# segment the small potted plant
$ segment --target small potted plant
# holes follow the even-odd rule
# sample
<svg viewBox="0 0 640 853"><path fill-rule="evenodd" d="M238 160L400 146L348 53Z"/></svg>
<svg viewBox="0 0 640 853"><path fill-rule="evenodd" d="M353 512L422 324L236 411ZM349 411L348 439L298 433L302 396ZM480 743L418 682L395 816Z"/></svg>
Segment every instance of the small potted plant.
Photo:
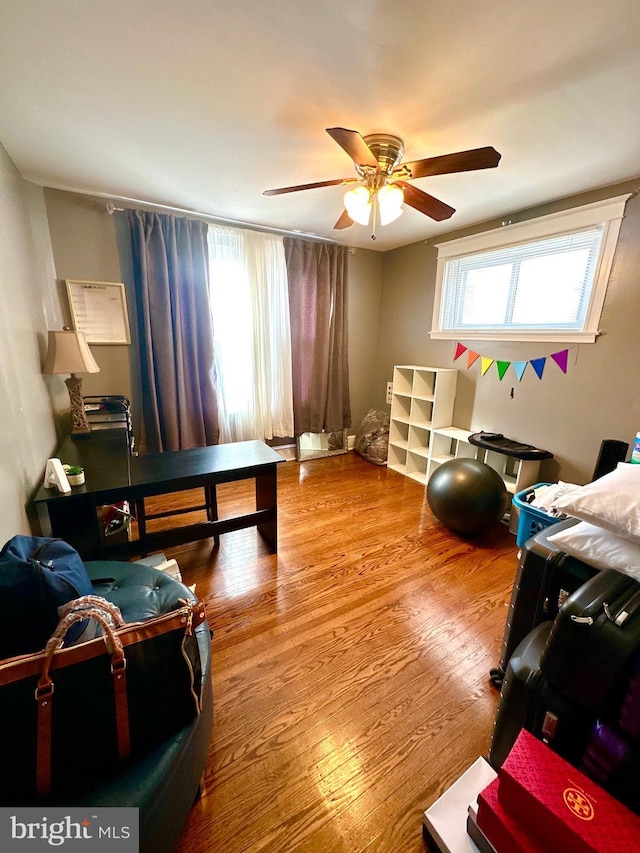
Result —
<svg viewBox="0 0 640 853"><path fill-rule="evenodd" d="M64 465L63 467L67 476L68 481L71 486L78 486L85 483L85 473L83 467L76 465Z"/></svg>

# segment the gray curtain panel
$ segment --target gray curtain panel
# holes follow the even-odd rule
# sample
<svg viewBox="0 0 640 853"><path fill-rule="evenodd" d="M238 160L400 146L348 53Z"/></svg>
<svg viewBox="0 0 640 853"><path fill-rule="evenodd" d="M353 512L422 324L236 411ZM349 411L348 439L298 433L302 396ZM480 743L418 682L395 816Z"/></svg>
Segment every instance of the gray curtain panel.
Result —
<svg viewBox="0 0 640 853"><path fill-rule="evenodd" d="M129 210L127 214L132 244L140 353L142 393L142 449L149 452L192 448L218 443L218 417L215 386L212 321L209 307L207 226L204 222L152 212Z"/></svg>
<svg viewBox="0 0 640 853"><path fill-rule="evenodd" d="M346 247L302 239L285 237L284 242L289 290L292 347L294 420L296 436L306 432L318 433L322 431L333 432L349 428L351 424L348 360L348 256Z"/></svg>

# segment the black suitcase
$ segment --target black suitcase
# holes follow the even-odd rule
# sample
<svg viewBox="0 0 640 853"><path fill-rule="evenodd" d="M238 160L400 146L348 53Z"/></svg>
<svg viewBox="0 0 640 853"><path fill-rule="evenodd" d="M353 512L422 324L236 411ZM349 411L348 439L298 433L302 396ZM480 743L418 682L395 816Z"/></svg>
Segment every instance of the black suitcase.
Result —
<svg viewBox="0 0 640 853"><path fill-rule="evenodd" d="M570 763L578 765L595 722L595 716L564 696L560 690L552 684L540 669L540 660L544 652L552 626L552 622L543 622L527 635L514 652L507 667L496 716L488 760L496 770L502 765L522 728L526 729L547 744Z"/></svg>
<svg viewBox="0 0 640 853"><path fill-rule="evenodd" d="M630 677L636 652L640 646L640 584L632 578L613 570L607 570L599 573L569 596L560 609L549 636L546 649L540 660L541 672L567 697L599 716L614 714L619 707Z"/></svg>
<svg viewBox="0 0 640 853"><path fill-rule="evenodd" d="M610 793L619 799L635 812L640 815L640 655L636 654L632 662L619 711L606 720L599 719L594 726L582 760L582 770Z"/></svg>
<svg viewBox="0 0 640 853"><path fill-rule="evenodd" d="M500 687L511 655L522 640L542 621L554 619L560 606L566 598L586 581L598 573L597 569L560 551L554 544L548 541L549 536L577 523L577 519L568 519L544 529L527 541L521 552L518 568L512 592L504 633L501 656L498 666L490 671L491 680L495 687Z"/></svg>
<svg viewBox="0 0 640 853"><path fill-rule="evenodd" d="M630 674L622 701L618 721L620 729L626 736L640 745L640 654L637 654L631 664L630 670Z"/></svg>
<svg viewBox="0 0 640 853"><path fill-rule="evenodd" d="M620 800L636 814L640 814L640 748L632 743L612 725L597 720L585 751L580 769L593 779L613 796Z"/></svg>

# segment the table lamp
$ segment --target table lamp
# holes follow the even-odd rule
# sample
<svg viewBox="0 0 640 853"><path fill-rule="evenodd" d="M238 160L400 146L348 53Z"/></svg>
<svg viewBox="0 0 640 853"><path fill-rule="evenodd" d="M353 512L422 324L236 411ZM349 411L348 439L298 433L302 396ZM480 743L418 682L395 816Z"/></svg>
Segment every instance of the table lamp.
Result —
<svg viewBox="0 0 640 853"><path fill-rule="evenodd" d="M72 421L72 436L90 435L90 427L85 414L81 390L82 382L77 373L99 373L100 368L92 356L85 338L84 333L71 330L66 326L63 331L48 331L48 349L43 374L72 374L65 381L70 397Z"/></svg>

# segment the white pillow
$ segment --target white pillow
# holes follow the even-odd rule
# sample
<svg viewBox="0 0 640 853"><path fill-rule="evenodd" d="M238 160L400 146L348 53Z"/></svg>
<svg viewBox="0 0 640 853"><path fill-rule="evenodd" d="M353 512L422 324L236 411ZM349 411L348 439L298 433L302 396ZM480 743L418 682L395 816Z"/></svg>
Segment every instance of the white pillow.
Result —
<svg viewBox="0 0 640 853"><path fill-rule="evenodd" d="M640 465L620 462L614 471L578 489L560 497L554 503L554 508L558 511L578 519L606 529L633 542L640 544Z"/></svg>
<svg viewBox="0 0 640 853"><path fill-rule="evenodd" d="M551 542L562 551L598 569L615 569L640 581L640 546L628 540L587 522L580 522L575 525L547 537L549 542Z"/></svg>

